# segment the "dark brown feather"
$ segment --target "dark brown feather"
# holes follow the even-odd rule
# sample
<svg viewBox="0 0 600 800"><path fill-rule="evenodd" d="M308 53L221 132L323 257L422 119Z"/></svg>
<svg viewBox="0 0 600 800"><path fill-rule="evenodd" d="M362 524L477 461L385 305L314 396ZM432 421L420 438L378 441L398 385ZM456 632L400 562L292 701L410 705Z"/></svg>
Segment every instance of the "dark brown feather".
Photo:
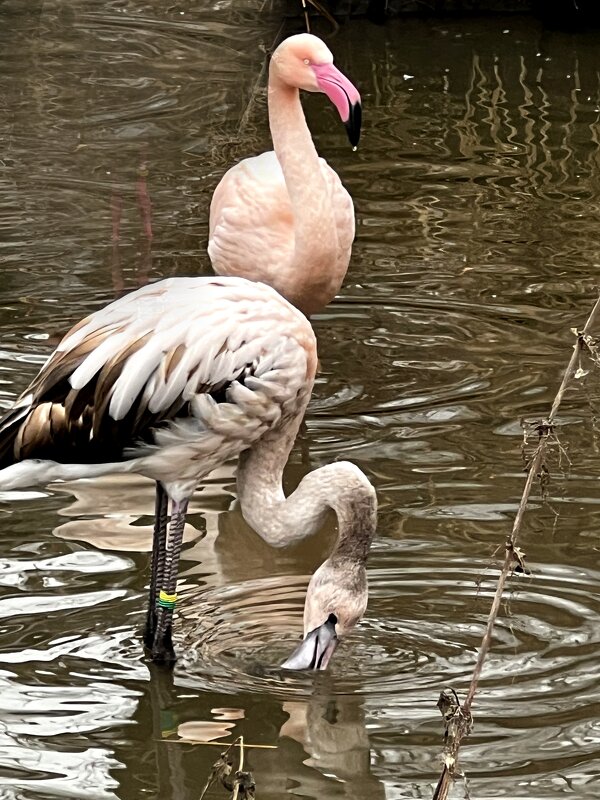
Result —
<svg viewBox="0 0 600 800"><path fill-rule="evenodd" d="M75 348L64 351L56 351L40 372L21 396L22 397L32 393L34 401L53 400L61 397L65 390L63 386L77 368L93 350L97 348L107 337L118 331L120 327L112 325L102 328L87 337Z"/></svg>
<svg viewBox="0 0 600 800"><path fill-rule="evenodd" d="M130 358L143 347L154 333L149 333L134 341L108 361L86 385L77 390L72 388L69 379L89 354L110 336L120 331L122 326L112 325L93 332L70 350L55 353L21 397L31 396L30 405L12 409L0 422L0 469L24 458L41 458L66 463L93 463L123 460L131 456L134 448L139 456L144 452L144 444L153 445L155 431L175 420L190 415L190 404L181 397L176 398L169 408L156 412L150 412L143 385L123 420L112 420L108 410L116 382L127 368ZM163 380L167 381L186 354L186 345L180 344L164 355L158 367ZM197 386L196 393L209 393L219 402L224 402L230 381L221 381L217 384ZM253 368L247 364L236 378L242 381Z"/></svg>
<svg viewBox="0 0 600 800"><path fill-rule="evenodd" d="M126 349L120 352L104 365L98 376L92 400L89 404L93 409L93 436L97 438L102 435L102 429L108 416L108 408L115 384L118 379L122 374L128 360L132 356L144 346L151 337L153 333L148 333L130 344Z"/></svg>

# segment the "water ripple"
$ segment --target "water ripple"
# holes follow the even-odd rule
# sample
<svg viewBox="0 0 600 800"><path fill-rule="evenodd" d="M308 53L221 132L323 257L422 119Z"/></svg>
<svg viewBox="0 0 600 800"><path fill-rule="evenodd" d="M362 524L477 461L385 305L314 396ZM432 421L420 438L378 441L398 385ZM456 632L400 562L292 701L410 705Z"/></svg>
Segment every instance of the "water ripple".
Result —
<svg viewBox="0 0 600 800"><path fill-rule="evenodd" d="M599 259L596 214L600 107L594 34L543 31L531 19L347 22L331 42L337 63L359 84L366 113L359 152L351 153L334 112L319 96L303 98L318 149L341 174L355 201L358 235L342 296L314 320L322 365L309 412L285 478L289 489L310 469L341 457L358 462L377 486L380 509L379 531L369 563L371 593L367 616L338 651L330 673L313 676L284 674L278 666L298 641L307 577L326 556L336 533L332 527L300 546L275 553L248 530L234 504L234 468L228 465L195 496L185 537L177 647L181 655L173 677L145 663L142 648L153 493L150 483L121 477L1 495L0 793L8 798L197 798L214 761L215 750L162 742L199 721L216 731L211 709L236 708L235 732L278 748L249 754L261 796L389 798L430 796L438 773L443 728L434 702L448 683L464 693L474 663L497 574L492 553L503 543L523 489L522 420L546 416L578 327L595 297ZM207 273L206 238L210 194L234 160L269 148L263 59L282 23L271 2L242 0L157 6L141 0L5 3L0 4L0 123L4 136L0 182L2 273L0 403L5 408L19 395L72 322L130 289L161 277ZM474 710L477 723L463 755L473 795L515 798L595 797L598 793L598 573L595 569L600 521L598 387L592 371L566 394L560 420L561 447L550 454L548 495L529 504L523 540L534 574L511 580ZM153 211L151 242L140 215L137 187L144 176Z"/></svg>

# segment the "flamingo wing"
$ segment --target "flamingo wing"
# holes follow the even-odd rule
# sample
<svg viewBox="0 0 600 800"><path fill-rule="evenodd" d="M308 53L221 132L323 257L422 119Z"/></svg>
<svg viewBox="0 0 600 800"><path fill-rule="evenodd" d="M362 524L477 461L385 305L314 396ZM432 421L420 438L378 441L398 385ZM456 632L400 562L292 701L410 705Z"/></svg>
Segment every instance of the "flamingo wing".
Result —
<svg viewBox="0 0 600 800"><path fill-rule="evenodd" d="M48 459L64 463L97 463L143 457L183 442L209 440L203 450L224 446L222 462L230 449L238 453L285 416L303 411L312 387L316 360L314 334L304 317L269 287L241 279L195 278L173 278L141 289L118 300L78 323L64 338L41 371L0 424L0 468L27 458Z"/></svg>

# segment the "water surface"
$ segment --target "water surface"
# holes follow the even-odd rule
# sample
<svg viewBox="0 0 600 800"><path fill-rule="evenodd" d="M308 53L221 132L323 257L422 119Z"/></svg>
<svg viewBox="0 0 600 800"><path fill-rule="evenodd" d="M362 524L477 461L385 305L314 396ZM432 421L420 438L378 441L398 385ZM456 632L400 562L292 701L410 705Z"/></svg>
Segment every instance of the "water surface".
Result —
<svg viewBox="0 0 600 800"><path fill-rule="evenodd" d="M439 770L442 728L435 702L444 685L466 690L495 582L494 554L508 531L524 485L521 419L547 415L573 340L570 328L582 324L592 305L598 278L598 182L600 91L597 69L598 33L547 33L531 20L500 18L443 22L397 20L382 28L352 19L331 42L338 63L360 87L366 115L359 153L352 154L334 112L320 96L304 98L318 150L339 170L356 203L359 237L341 298L315 320L322 368L307 421L286 473L290 488L310 469L340 457L354 460L376 484L382 511L370 566L371 600L366 618L337 656L330 674L286 677L275 668L299 636L305 582L331 546L333 529L287 551L272 551L245 527L235 503L233 466L220 469L194 498L182 568L182 617L178 624L180 660L173 675L148 667L141 646L153 495L151 485L137 478L75 483L2 497L0 564L0 797L36 800L49 798L197 800L219 749L176 742L196 722L202 732L242 734L252 743L277 746L250 752L260 798L430 798ZM140 0L5 2L0 5L0 238L2 266L0 321L0 401L7 406L28 383L69 324L123 292L166 276L210 273L205 251L209 197L228 164L268 148L263 56L282 30L294 31L259 0L161 5ZM600 763L598 644L600 633L598 379L591 375L569 391L561 409L563 450L552 453L549 501L534 498L522 540L534 575L512 580L475 704L476 727L463 752L472 797L597 797ZM137 202L141 184L152 202L151 232Z"/></svg>

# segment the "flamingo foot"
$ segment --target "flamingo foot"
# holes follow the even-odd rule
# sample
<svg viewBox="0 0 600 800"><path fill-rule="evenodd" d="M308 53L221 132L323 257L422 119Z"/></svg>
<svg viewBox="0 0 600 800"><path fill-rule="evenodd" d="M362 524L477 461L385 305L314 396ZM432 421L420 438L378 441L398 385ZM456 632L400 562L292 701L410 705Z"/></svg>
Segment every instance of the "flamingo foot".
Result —
<svg viewBox="0 0 600 800"><path fill-rule="evenodd" d="M160 642L155 642L149 650L150 650L151 659L154 663L172 667L177 660L172 641L171 629L169 628Z"/></svg>

